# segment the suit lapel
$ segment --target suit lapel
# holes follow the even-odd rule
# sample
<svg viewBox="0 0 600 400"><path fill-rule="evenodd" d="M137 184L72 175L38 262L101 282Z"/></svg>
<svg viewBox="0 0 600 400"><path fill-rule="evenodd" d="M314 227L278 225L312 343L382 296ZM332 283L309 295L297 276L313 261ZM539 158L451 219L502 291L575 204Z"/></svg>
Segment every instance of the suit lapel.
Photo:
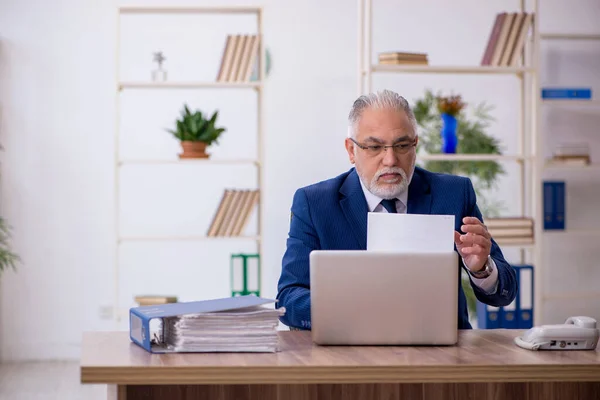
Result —
<svg viewBox="0 0 600 400"><path fill-rule="evenodd" d="M368 206L364 197L357 173L354 169L348 176L340 189L340 193L344 196L340 201L340 205L345 216L352 228L352 232L358 243L360 249L366 249L366 238Z"/></svg>
<svg viewBox="0 0 600 400"><path fill-rule="evenodd" d="M416 167L409 188L407 209L407 213L412 214L430 214L431 208L431 193L429 184L423 175L421 169Z"/></svg>

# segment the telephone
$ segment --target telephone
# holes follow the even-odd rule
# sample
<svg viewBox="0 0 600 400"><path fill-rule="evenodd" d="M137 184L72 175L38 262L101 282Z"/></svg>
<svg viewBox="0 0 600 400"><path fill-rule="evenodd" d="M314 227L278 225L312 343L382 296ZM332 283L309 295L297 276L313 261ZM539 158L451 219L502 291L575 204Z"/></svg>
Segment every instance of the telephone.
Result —
<svg viewBox="0 0 600 400"><path fill-rule="evenodd" d="M544 325L527 330L523 335L515 338L514 341L520 347L531 350L595 350L599 339L600 333L596 326L596 320L590 317L582 316L575 316L567 319L564 324Z"/></svg>

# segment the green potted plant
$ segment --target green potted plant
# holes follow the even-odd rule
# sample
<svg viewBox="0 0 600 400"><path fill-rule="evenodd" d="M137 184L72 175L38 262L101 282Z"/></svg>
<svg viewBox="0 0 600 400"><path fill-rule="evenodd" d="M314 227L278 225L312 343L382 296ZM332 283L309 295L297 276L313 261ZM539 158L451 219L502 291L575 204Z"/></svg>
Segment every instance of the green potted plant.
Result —
<svg viewBox="0 0 600 400"><path fill-rule="evenodd" d="M210 155L206 152L207 147L213 144L218 144L218 138L226 130L215 126L219 111L215 111L209 118L207 113L206 118L199 109L191 112L186 103L182 109L180 118L176 120L176 125L175 129L167 129L172 135L180 141L183 151L179 156L181 158L209 158Z"/></svg>

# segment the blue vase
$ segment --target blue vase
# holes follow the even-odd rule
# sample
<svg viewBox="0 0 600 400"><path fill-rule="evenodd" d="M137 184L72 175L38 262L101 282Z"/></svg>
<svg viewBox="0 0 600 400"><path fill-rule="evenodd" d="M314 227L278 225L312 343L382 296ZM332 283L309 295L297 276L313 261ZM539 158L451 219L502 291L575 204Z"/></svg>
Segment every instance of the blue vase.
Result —
<svg viewBox="0 0 600 400"><path fill-rule="evenodd" d="M442 152L447 154L456 153L457 141L457 120L455 116L445 113L441 114L443 124L441 130L442 148Z"/></svg>

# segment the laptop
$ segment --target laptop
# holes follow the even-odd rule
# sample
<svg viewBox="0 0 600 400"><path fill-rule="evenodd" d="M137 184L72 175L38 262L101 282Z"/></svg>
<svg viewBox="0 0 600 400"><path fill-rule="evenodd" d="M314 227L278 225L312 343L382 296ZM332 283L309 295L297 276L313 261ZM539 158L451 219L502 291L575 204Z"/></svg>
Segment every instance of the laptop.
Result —
<svg viewBox="0 0 600 400"><path fill-rule="evenodd" d="M458 339L458 292L460 272L457 252L439 253L393 253L359 250L315 250L310 253L311 326L313 343L324 345L455 345Z"/></svg>

